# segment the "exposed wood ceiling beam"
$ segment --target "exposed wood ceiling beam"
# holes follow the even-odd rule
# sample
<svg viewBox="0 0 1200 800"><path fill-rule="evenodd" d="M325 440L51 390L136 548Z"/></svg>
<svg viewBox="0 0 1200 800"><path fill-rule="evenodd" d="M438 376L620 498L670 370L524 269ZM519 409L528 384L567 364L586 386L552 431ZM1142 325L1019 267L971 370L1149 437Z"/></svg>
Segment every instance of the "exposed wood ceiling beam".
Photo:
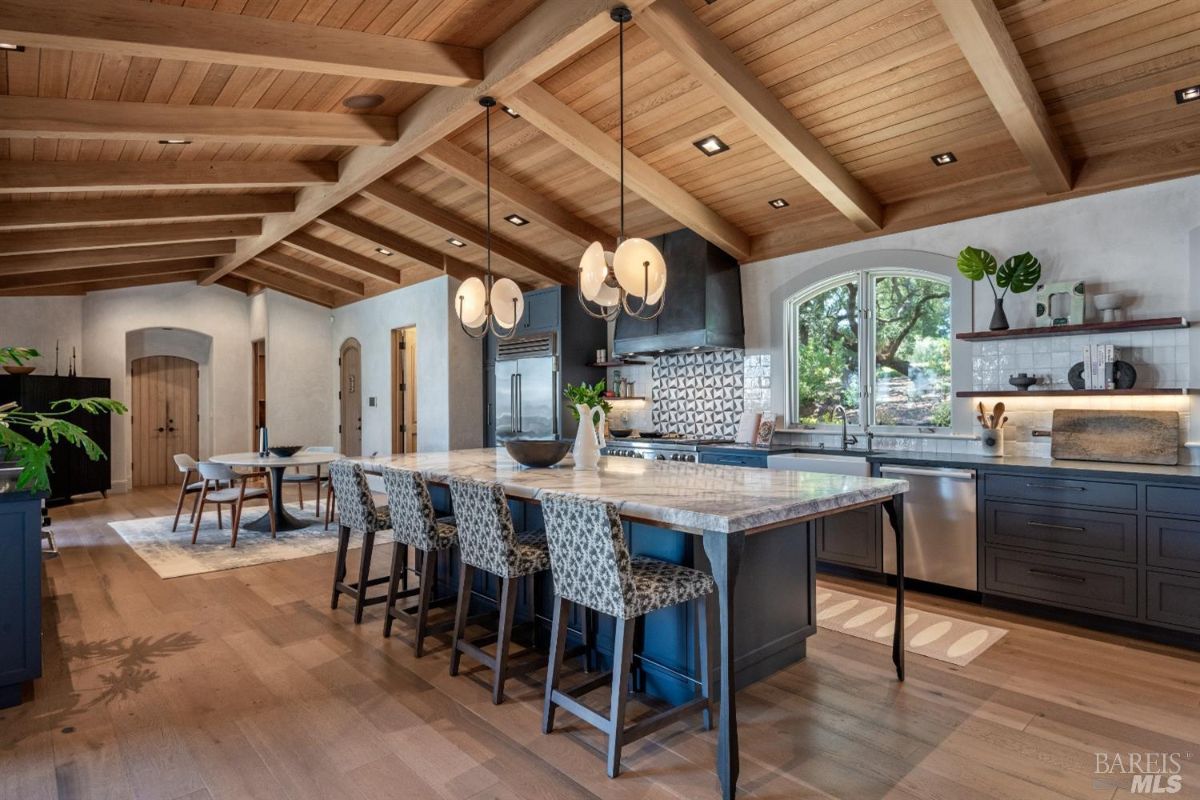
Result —
<svg viewBox="0 0 1200 800"><path fill-rule="evenodd" d="M635 22L692 75L713 91L726 107L793 169L862 231L877 231L883 227L883 211L879 202L796 118L738 57L689 10L681 0L658 0L635 18Z"/></svg>
<svg viewBox="0 0 1200 800"><path fill-rule="evenodd" d="M196 282L205 272L193 271L154 276L98 280L93 282L33 288L7 290L0 286L0 296L45 296L82 295L92 292L182 282Z"/></svg>
<svg viewBox="0 0 1200 800"><path fill-rule="evenodd" d="M285 240L285 244L314 256L341 264L362 273L384 280L397 286L405 284L404 277L399 268L384 264L329 242L311 234L299 232Z"/></svg>
<svg viewBox="0 0 1200 800"><path fill-rule="evenodd" d="M122 247L62 253L51 253L31 255L0 256L0 276L38 272L49 270L104 266L165 260L174 260L207 256L217 256L232 253L236 245L232 239L159 245Z"/></svg>
<svg viewBox="0 0 1200 800"><path fill-rule="evenodd" d="M508 104L519 108L522 117L564 146L615 180L619 178L620 144L539 85L531 83L501 98ZM629 188L665 213L740 260L746 260L750 254L750 240L746 234L626 149L625 160L625 179Z"/></svg>
<svg viewBox="0 0 1200 800"><path fill-rule="evenodd" d="M39 200L0 204L0 230L32 229L108 223L251 217L294 210L293 193L268 194L202 195L163 197L119 197L89 200L65 200L61 199Z"/></svg>
<svg viewBox="0 0 1200 800"><path fill-rule="evenodd" d="M487 230L435 205L430 201L385 180L379 180L365 187L362 194L379 203L406 214L451 236L456 237L467 243L483 248L487 246ZM575 271L548 260L533 252L499 236L493 231L491 245L493 255L556 282L570 285L576 281Z"/></svg>
<svg viewBox="0 0 1200 800"><path fill-rule="evenodd" d="M251 294L253 287L257 285L247 279L234 275L227 275L217 282L217 284L229 288L247 295Z"/></svg>
<svg viewBox="0 0 1200 800"><path fill-rule="evenodd" d="M396 117L386 116L283 110L36 97L0 96L0 136L23 138L138 140L184 139L196 142L222 142L271 144L369 146L391 143L397 138Z"/></svg>
<svg viewBox="0 0 1200 800"><path fill-rule="evenodd" d="M100 282L117 279L126 279L173 274L183 272L193 272L211 268L213 258L193 258L174 261L162 261L99 267L92 267L62 270L52 270L41 272L4 276L3 288L8 289L26 288Z"/></svg>
<svg viewBox="0 0 1200 800"><path fill-rule="evenodd" d="M996 110L1046 192L1051 194L1069 191L1072 187L1072 173L1070 161L1039 94L993 0L934 0L935 5Z"/></svg>
<svg viewBox="0 0 1200 800"><path fill-rule="evenodd" d="M6 0L0 7L0 38L29 46L225 64L265 69L292 70L370 79L452 86L474 86L483 75L482 53L478 50L409 39L269 19L253 16L126 0Z"/></svg>
<svg viewBox="0 0 1200 800"><path fill-rule="evenodd" d="M481 112L476 99L486 94L503 96L556 67L590 45L611 34L614 24L609 16L612 0L545 0L486 48L484 54L485 74L481 83L468 92L442 87L431 90L405 110L398 121L400 136L395 144L384 147L356 148L340 160L340 178L334 186L302 189L298 194L296 212L271 218L265 223L263 236L241 241L234 256L218 260L218 267L201 282L211 283L306 225L474 119ZM651 0L629 0L625 3L636 12Z"/></svg>
<svg viewBox="0 0 1200 800"><path fill-rule="evenodd" d="M303 186L333 183L338 179L338 162L204 161L90 162L0 161L0 194L32 192L65 192L98 190L144 190L170 188L205 188Z"/></svg>
<svg viewBox="0 0 1200 800"><path fill-rule="evenodd" d="M92 227L80 229L0 232L0 255L9 255L97 249L133 245L242 238L257 235L262 231L260 220L243 219L239 220L169 223L149 225Z"/></svg>
<svg viewBox="0 0 1200 800"><path fill-rule="evenodd" d="M493 167L491 180L493 194L514 206L532 221L546 226L584 247L595 241L601 241L609 251L616 245L614 236L569 212L540 193ZM451 143L444 140L436 143L419 155L422 160L481 192L486 191L485 162Z"/></svg>
<svg viewBox="0 0 1200 800"><path fill-rule="evenodd" d="M362 282L277 251L272 250L259 255L258 260L270 266L287 271L321 284L361 297L365 295L365 287Z"/></svg>
<svg viewBox="0 0 1200 800"><path fill-rule="evenodd" d="M322 216L319 222L420 263L442 270L461 280L484 274L478 267L403 236L372 222L339 209L332 209ZM296 247L297 237L289 237L286 242ZM324 241L310 236L318 242Z"/></svg>
<svg viewBox="0 0 1200 800"><path fill-rule="evenodd" d="M328 307L334 306L337 301L337 294L331 289L311 283L302 279L276 273L256 263L241 266L238 273L267 287Z"/></svg>

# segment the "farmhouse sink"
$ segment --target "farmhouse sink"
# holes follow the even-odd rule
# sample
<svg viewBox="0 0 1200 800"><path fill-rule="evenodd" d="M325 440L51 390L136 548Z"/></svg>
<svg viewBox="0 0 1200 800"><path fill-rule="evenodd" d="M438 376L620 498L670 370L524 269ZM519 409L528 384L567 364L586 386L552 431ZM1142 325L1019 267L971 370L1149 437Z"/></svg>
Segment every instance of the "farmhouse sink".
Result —
<svg viewBox="0 0 1200 800"><path fill-rule="evenodd" d="M871 467L864 454L858 453L823 452L798 452L767 456L768 468L856 476L871 476Z"/></svg>

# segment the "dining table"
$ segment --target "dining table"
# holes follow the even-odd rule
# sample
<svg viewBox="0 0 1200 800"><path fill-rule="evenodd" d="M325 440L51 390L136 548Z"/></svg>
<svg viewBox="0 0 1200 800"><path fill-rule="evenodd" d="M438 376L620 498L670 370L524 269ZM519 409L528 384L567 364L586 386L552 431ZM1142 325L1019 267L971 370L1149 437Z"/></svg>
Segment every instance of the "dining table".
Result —
<svg viewBox="0 0 1200 800"><path fill-rule="evenodd" d="M342 454L329 452L301 452L289 456L263 455L257 452L247 452L226 454L209 457L209 461L229 466L269 471L271 486L271 500L268 512L257 519L242 526L249 530L267 532L271 530L270 518L274 517L276 531L298 530L320 522L316 517L297 517L288 512L283 501L283 477L286 470L291 467L321 466L342 458Z"/></svg>

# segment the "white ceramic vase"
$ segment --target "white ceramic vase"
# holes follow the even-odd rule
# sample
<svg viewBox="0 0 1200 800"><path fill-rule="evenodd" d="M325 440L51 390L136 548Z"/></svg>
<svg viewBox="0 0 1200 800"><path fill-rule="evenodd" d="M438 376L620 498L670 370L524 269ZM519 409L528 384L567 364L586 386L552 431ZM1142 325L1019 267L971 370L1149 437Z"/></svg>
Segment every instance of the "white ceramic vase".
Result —
<svg viewBox="0 0 1200 800"><path fill-rule="evenodd" d="M605 413L602 407L589 407L583 404L577 404L576 408L579 413L580 419L573 449L574 470L596 470L599 463L601 449L606 445L600 433L604 429ZM595 417L598 411L599 419L598 424Z"/></svg>

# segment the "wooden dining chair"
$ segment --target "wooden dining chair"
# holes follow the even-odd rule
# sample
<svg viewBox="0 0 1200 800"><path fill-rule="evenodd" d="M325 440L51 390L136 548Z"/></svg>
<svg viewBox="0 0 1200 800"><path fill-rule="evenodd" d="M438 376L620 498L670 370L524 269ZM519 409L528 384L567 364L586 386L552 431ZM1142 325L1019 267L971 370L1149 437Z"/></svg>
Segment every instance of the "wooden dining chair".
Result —
<svg viewBox="0 0 1200 800"><path fill-rule="evenodd" d="M316 473L306 472L303 466L297 465L295 473L285 473L282 479L284 483L295 485L297 489L300 509L304 509L303 487L307 484L314 484L316 499L316 513L319 518L321 511L321 489L322 483L328 483L328 475L322 475L322 464L316 464ZM331 446L306 446L299 453L332 453L336 450Z"/></svg>
<svg viewBox="0 0 1200 800"><path fill-rule="evenodd" d="M177 531L178 524L185 498L189 494L196 494L189 519L189 524L193 523L199 502L199 494L203 486L203 480L191 481L192 473L196 472L198 477L197 461L188 454L175 454L173 458L182 477L176 512L171 532Z"/></svg>
<svg viewBox="0 0 1200 800"><path fill-rule="evenodd" d="M231 547L236 547L241 516L245 501L249 499L266 498L269 509L272 501L269 476L266 471L238 473L228 466L209 462L201 462L196 466L203 480L193 529L192 544L196 543L205 506L209 503L216 503L218 512L218 525L220 529L220 506L227 504L232 506ZM248 480L265 477L264 487L248 487ZM272 537L276 538L275 516L268 512ZM227 484L227 488L222 488L221 483Z"/></svg>

